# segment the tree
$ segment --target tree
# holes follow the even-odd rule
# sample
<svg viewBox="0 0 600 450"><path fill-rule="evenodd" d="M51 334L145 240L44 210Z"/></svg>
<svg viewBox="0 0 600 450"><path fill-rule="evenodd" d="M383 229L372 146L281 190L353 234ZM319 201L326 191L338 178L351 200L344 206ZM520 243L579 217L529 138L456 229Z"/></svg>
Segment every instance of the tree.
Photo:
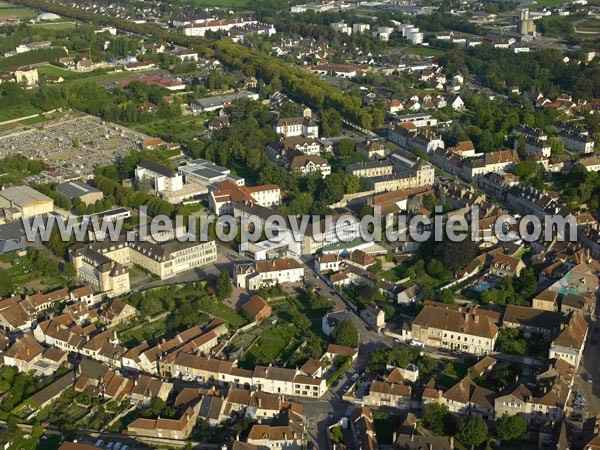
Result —
<svg viewBox="0 0 600 450"><path fill-rule="evenodd" d="M516 328L506 328L499 331L496 343L497 350L505 353L517 355L522 355L526 353L527 349L527 342L522 335L522 333Z"/></svg>
<svg viewBox="0 0 600 450"><path fill-rule="evenodd" d="M76 270L73 264L73 263L68 262L63 265L63 275L71 282L76 278L77 274Z"/></svg>
<svg viewBox="0 0 600 450"><path fill-rule="evenodd" d="M217 297L219 300L223 300L231 296L233 289L232 281L226 269L223 269L219 275L216 284Z"/></svg>
<svg viewBox="0 0 600 450"><path fill-rule="evenodd" d="M0 297L3 297L12 293L14 288L12 278L7 271L0 271Z"/></svg>
<svg viewBox="0 0 600 450"><path fill-rule="evenodd" d="M342 128L342 117L339 112L331 108L324 111L321 115L321 119L323 134L328 137L333 136L337 136L341 134Z"/></svg>
<svg viewBox="0 0 600 450"><path fill-rule="evenodd" d="M423 425L437 435L444 435L444 417L449 414L449 410L447 406L437 403L429 403L423 407Z"/></svg>
<svg viewBox="0 0 600 450"><path fill-rule="evenodd" d="M341 345L355 348L358 347L359 341L359 337L358 332L355 326L349 318L344 320L340 321L333 331L332 336L334 343Z"/></svg>
<svg viewBox="0 0 600 450"><path fill-rule="evenodd" d="M496 428L498 436L502 441L518 440L525 434L527 427L525 419L519 415L512 415L504 414L497 422Z"/></svg>
<svg viewBox="0 0 600 450"><path fill-rule="evenodd" d="M481 417L473 416L462 419L459 423L457 437L464 445L473 447L481 444L486 441L488 434L488 428L486 422Z"/></svg>

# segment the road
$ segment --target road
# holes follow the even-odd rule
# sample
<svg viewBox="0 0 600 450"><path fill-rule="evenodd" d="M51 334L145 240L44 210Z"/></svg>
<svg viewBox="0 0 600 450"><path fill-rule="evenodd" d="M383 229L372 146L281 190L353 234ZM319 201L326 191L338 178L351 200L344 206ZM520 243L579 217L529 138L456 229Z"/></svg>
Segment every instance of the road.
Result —
<svg viewBox="0 0 600 450"><path fill-rule="evenodd" d="M596 320L591 320L587 342L584 350L582 362L575 377L573 392L580 391L586 402L586 409L585 411L586 417L594 417L600 413L600 353L597 348L600 342L600 330L595 332L596 326L600 326ZM587 381L588 374L593 378L591 383ZM599 343L594 342L598 340Z"/></svg>
<svg viewBox="0 0 600 450"><path fill-rule="evenodd" d="M335 386L331 388L323 398L314 401L303 399L299 401L304 405L305 413L308 423L307 430L309 438L318 449L328 449L327 428L349 414L356 407L350 403L342 400L343 390L351 385L350 377L355 373L362 373L365 369L369 362L369 355L374 351L381 348L390 347L394 339L368 330L365 322L353 311L351 306L319 276L314 272L314 257L302 258L305 268L305 282L319 289L332 303L332 308L349 311L348 316L358 330L360 344L357 359Z"/></svg>

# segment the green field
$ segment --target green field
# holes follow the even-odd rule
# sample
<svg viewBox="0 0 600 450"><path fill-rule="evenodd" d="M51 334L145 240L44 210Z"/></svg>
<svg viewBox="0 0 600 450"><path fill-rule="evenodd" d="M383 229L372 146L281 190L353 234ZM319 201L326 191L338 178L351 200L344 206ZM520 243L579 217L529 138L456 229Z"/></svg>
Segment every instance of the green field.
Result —
<svg viewBox="0 0 600 450"><path fill-rule="evenodd" d="M33 24L34 27L41 28L46 28L56 30L65 30L72 29L76 27L76 23L72 21L57 21L55 22L49 22L39 23Z"/></svg>
<svg viewBox="0 0 600 450"><path fill-rule="evenodd" d="M293 324L281 324L276 327L266 330L254 345L248 349L239 362L240 367L250 369L257 365L265 365L277 360L287 347L294 344L300 336L299 330Z"/></svg>
<svg viewBox="0 0 600 450"><path fill-rule="evenodd" d="M591 32L596 33L600 33L600 19L591 18L574 24L574 26L578 32L585 32L589 33Z"/></svg>
<svg viewBox="0 0 600 450"><path fill-rule="evenodd" d="M48 76L46 75L60 76L66 81L72 80L74 79L81 78L81 75L79 73L71 71L54 66L50 65L45 65L47 66L38 67L38 74L41 75Z"/></svg>
<svg viewBox="0 0 600 450"><path fill-rule="evenodd" d="M7 108L3 108L0 112L0 122L19 118L43 112L39 109L30 105L20 105Z"/></svg>
<svg viewBox="0 0 600 450"><path fill-rule="evenodd" d="M37 15L37 11L29 8L16 6L15 5L3 2L0 2L0 16L7 15L14 16L19 19L25 19L33 17Z"/></svg>
<svg viewBox="0 0 600 450"><path fill-rule="evenodd" d="M199 6L202 5L218 6L227 7L242 7L246 5L250 0L195 0L195 4Z"/></svg>
<svg viewBox="0 0 600 450"><path fill-rule="evenodd" d="M559 6L568 3L564 0L539 0L525 7L528 8L533 8L537 9L542 8L551 8Z"/></svg>
<svg viewBox="0 0 600 450"><path fill-rule="evenodd" d="M414 46L406 49L407 52L410 53L418 55L427 57L432 56L440 56L445 54L445 51L432 48L418 46Z"/></svg>
<svg viewBox="0 0 600 450"><path fill-rule="evenodd" d="M203 121L198 120L197 116L184 116L180 118L172 120L156 120L152 122L143 124L137 124L132 127L138 131L148 134L152 136L157 136L165 140L173 142L180 142L184 140L191 140L199 136L202 132L206 131Z"/></svg>

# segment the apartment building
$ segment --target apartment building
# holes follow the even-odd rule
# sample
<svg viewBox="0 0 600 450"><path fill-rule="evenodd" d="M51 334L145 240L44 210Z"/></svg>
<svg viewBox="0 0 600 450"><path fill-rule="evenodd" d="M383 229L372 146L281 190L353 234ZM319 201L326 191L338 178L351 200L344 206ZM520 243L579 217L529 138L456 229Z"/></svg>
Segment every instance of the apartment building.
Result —
<svg viewBox="0 0 600 450"><path fill-rule="evenodd" d="M209 19L197 21L187 24L182 27L184 36L195 36L204 37L208 31L213 32L228 31L235 27L242 27L246 25L254 25L258 23L257 20L250 18L237 18L233 19L225 19L219 20Z"/></svg>
<svg viewBox="0 0 600 450"><path fill-rule="evenodd" d="M360 223L356 217L347 214L331 216L331 221L326 217L320 221L311 223L307 225L304 233L295 234L291 226L286 229L284 233L284 240L288 243L290 253L296 256L311 255L315 254L324 248L346 242L350 242L359 237ZM296 230L301 230L301 224L299 221L296 225Z"/></svg>
<svg viewBox="0 0 600 450"><path fill-rule="evenodd" d="M70 249L70 257L75 267L79 281L88 285L95 291L101 293L105 293L110 296L116 296L130 291L129 273L126 267L97 251L82 244L77 244Z"/></svg>
<svg viewBox="0 0 600 450"><path fill-rule="evenodd" d="M377 193L382 192L399 190L404 189L412 189L424 186L429 186L433 185L435 176L435 170L432 164L419 158L416 162L412 162L408 165L395 164L394 172L390 175L375 177L369 179L371 189Z"/></svg>
<svg viewBox="0 0 600 450"><path fill-rule="evenodd" d="M477 355L485 355L491 353L494 348L499 329L497 324L500 318L498 313L476 307L469 308L426 301L424 307L414 320L412 324L412 336L429 346L456 350Z"/></svg>
<svg viewBox="0 0 600 450"><path fill-rule="evenodd" d="M129 278L126 267L135 264L139 265L163 279L170 278L188 270L214 262L217 258L217 251L215 241L202 242L198 241L183 241L172 239L161 242L152 242L148 240L139 240L131 241L127 240L125 235L121 235L118 242L104 241L98 241L87 245L77 244L70 249L71 260L75 266L79 278L84 282L99 291L123 292L129 289Z"/></svg>
<svg viewBox="0 0 600 450"><path fill-rule="evenodd" d="M509 150L505 149L486 153L480 157L472 159L468 159L463 162L463 175L466 179L471 180L478 178L483 175L493 172L501 172L507 170L519 162L521 162L516 150Z"/></svg>
<svg viewBox="0 0 600 450"><path fill-rule="evenodd" d="M393 174L394 166L390 160L374 160L372 161L359 163L348 165L345 173L363 178L371 178L375 177L388 176Z"/></svg>
<svg viewBox="0 0 600 450"><path fill-rule="evenodd" d="M566 150L582 154L592 153L594 150L595 143L593 138L586 132L581 132L578 130L574 130L565 128L557 135L563 142L565 148Z"/></svg>
<svg viewBox="0 0 600 450"><path fill-rule="evenodd" d="M182 190L184 185L183 176L175 170L156 162L144 159L137 164L135 171L135 177L136 183L140 184L146 180L149 182L152 190L158 193L165 192L170 192Z"/></svg>
<svg viewBox="0 0 600 450"><path fill-rule="evenodd" d="M551 157L551 146L549 141L531 137L525 137L525 149L528 156L537 156L541 155L547 158ZM519 145L517 137L515 140L515 146Z"/></svg>

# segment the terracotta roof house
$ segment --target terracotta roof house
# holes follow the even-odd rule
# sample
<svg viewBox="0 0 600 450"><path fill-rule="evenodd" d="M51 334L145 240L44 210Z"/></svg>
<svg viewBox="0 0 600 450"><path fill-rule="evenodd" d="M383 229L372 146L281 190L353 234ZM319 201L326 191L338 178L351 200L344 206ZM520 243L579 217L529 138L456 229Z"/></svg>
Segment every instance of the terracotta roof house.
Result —
<svg viewBox="0 0 600 450"><path fill-rule="evenodd" d="M499 328L497 324L499 320L499 314L493 311L483 309L478 307L468 308L434 302L426 301L424 307L414 320L412 324L412 336L426 345L457 350L477 355L486 355L493 351Z"/></svg>
<svg viewBox="0 0 600 450"><path fill-rule="evenodd" d="M257 322L263 319L267 318L271 316L272 312L270 305L260 296L254 295L247 302L242 305L242 309L249 315Z"/></svg>
<svg viewBox="0 0 600 450"><path fill-rule="evenodd" d="M329 344L325 352L324 357L328 359L333 360L337 356L349 357L355 360L358 355L358 350L350 347L333 344Z"/></svg>
<svg viewBox="0 0 600 450"><path fill-rule="evenodd" d="M588 331L588 324L582 314L577 312L572 312L568 325L563 329L556 339L552 341L549 354L550 359L556 358L563 359L577 368L581 360Z"/></svg>
<svg viewBox="0 0 600 450"><path fill-rule="evenodd" d="M11 347L4 353L4 364L7 366L13 366L23 373L32 370L34 364L41 359L44 348L30 334L26 334L21 338L17 339Z"/></svg>
<svg viewBox="0 0 600 450"><path fill-rule="evenodd" d="M548 338L553 337L560 328L563 318L562 314L558 312L543 310L524 306L514 305L507 305L503 319L503 327L508 328L516 328L528 334L541 334Z"/></svg>
<svg viewBox="0 0 600 450"><path fill-rule="evenodd" d="M478 385L468 376L462 379L462 380L442 394L442 402L447 405L450 411L460 414L479 415L486 420L494 417L494 402L495 392L482 387Z"/></svg>

